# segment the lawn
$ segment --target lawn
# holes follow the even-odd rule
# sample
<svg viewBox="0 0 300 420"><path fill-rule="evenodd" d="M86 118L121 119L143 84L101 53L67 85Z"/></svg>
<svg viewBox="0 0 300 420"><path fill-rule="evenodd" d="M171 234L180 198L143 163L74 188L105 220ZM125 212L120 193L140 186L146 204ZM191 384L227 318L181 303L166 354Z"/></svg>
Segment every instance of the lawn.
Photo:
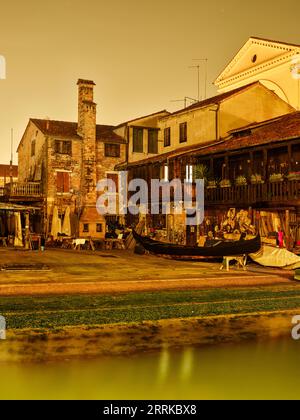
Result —
<svg viewBox="0 0 300 420"><path fill-rule="evenodd" d="M5 316L8 329L41 328L53 329L68 326L78 326L83 325L87 326L148 321L154 321L164 319L199 317L219 315L251 313L269 311L290 310L300 308L300 286L294 284L290 286L278 286L243 289L220 289L177 291L167 291L140 293L132 293L112 295L73 295L42 297L0 297L0 314Z"/></svg>

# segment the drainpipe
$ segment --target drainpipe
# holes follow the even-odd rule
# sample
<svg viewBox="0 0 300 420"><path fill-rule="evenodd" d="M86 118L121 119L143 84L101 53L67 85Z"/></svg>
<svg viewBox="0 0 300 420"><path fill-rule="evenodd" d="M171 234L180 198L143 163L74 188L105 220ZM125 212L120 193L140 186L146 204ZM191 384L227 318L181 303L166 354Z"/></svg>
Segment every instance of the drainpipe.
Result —
<svg viewBox="0 0 300 420"><path fill-rule="evenodd" d="M220 104L218 103L216 104L215 105L216 109L210 109L211 112L215 112L215 140L218 141L219 139L219 116Z"/></svg>

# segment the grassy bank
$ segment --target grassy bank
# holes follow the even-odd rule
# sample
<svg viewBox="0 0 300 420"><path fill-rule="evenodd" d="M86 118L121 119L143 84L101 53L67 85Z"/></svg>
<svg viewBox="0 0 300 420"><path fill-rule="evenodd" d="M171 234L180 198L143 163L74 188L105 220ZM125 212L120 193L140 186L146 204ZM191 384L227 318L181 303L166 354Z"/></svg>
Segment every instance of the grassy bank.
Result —
<svg viewBox="0 0 300 420"><path fill-rule="evenodd" d="M238 314L266 312L300 309L300 286L294 285L262 288L240 289L219 289L184 291L170 291L150 293L133 293L113 295L78 295L43 297L0 297L0 314L5 316L7 323L7 328L12 330L27 329L52 329L70 326L88 326L163 320L181 318L203 317Z"/></svg>

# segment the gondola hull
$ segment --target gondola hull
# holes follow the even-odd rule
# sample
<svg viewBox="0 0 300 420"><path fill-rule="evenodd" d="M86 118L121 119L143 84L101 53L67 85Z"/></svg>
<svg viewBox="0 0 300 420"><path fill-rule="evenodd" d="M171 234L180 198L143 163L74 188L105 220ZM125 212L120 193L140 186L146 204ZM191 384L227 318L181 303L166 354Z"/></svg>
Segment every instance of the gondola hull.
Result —
<svg viewBox="0 0 300 420"><path fill-rule="evenodd" d="M218 257L238 255L248 254L257 252L261 247L261 242L259 234L254 239L230 242L221 241L214 246L208 247L194 247L190 246L178 245L151 240L149 237L144 237L133 231L133 235L136 241L142 245L149 252L159 255L164 255L178 257Z"/></svg>

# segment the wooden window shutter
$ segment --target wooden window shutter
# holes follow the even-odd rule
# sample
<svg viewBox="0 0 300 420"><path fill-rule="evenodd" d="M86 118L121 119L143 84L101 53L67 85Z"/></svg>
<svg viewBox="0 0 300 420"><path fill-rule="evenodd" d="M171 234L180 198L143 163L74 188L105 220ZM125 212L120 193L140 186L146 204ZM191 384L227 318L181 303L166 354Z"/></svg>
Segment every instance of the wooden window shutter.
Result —
<svg viewBox="0 0 300 420"><path fill-rule="evenodd" d="M67 192L66 193L70 191L70 174L67 172L63 172L63 192Z"/></svg>
<svg viewBox="0 0 300 420"><path fill-rule="evenodd" d="M61 193L64 192L64 173L62 172L57 172L57 176L56 181L57 192Z"/></svg>

